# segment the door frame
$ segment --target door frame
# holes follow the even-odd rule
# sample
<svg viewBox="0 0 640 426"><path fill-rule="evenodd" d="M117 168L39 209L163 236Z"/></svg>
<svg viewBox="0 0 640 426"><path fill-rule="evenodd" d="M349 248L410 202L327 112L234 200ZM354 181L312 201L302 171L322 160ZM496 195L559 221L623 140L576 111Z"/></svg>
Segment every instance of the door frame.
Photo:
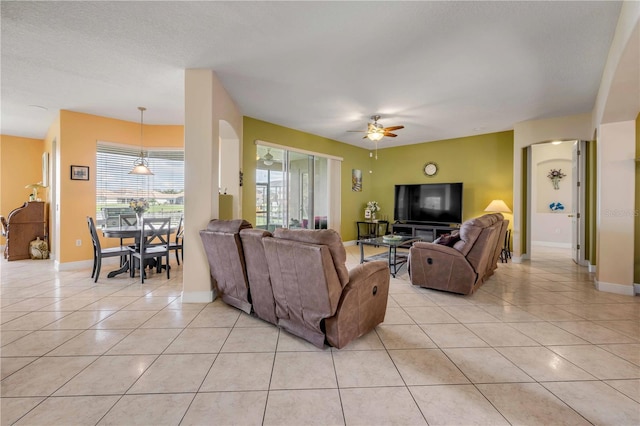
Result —
<svg viewBox="0 0 640 426"><path fill-rule="evenodd" d="M583 266L587 265L585 253L586 219L586 166L586 141L580 140L575 140L572 155L572 171L574 174L574 179L572 191L572 210L571 214L572 222L572 238L571 242L572 257L575 263Z"/></svg>
<svg viewBox="0 0 640 426"><path fill-rule="evenodd" d="M524 226L523 231L526 237L522 255L522 259L531 259L532 220L533 210L531 195L533 175L532 158L532 146L539 144L552 142L551 139L546 141L540 141L523 147L523 160L526 161L526 168L523 172L523 182L526 187L526 195L523 199L525 206L524 211L526 216L522 218ZM580 221L576 227L572 226L572 234L575 232L580 241L581 247L577 264L584 266L588 265L585 255L584 245L586 232L585 229L587 223L585 206L586 192L585 178L587 174L586 151L586 141L573 138L557 139L563 142L567 142L574 141L579 143L581 147L580 161L582 165L579 178L574 180L575 188L579 188L579 195ZM577 182L580 182L579 187Z"/></svg>

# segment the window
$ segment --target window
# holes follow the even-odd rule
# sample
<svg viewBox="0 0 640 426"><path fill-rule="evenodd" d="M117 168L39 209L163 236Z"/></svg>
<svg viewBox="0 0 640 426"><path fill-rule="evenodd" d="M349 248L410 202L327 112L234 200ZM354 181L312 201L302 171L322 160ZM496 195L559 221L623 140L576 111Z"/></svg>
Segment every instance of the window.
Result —
<svg viewBox="0 0 640 426"><path fill-rule="evenodd" d="M118 215L124 213L133 213L128 204L131 199L144 198L149 201L150 207L144 216L161 217L171 216L172 224L176 226L184 210L184 149L151 149L144 154L149 162L149 168L155 174L150 176L129 174L135 160L139 157L140 151L135 147L104 142L98 142L97 146L96 169L96 220L99 225L116 225L118 221Z"/></svg>
<svg viewBox="0 0 640 426"><path fill-rule="evenodd" d="M340 228L340 168L341 158L333 157L307 151L293 149L261 141L256 141L257 160L256 165L256 227L272 231L279 227L313 229Z"/></svg>

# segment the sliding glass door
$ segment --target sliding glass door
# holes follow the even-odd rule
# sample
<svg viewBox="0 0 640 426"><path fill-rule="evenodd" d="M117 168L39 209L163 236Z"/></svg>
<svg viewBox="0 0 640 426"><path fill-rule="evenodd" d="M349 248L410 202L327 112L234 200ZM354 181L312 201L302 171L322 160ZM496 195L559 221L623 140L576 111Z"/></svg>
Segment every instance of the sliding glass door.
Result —
<svg viewBox="0 0 640 426"><path fill-rule="evenodd" d="M256 226L271 231L278 227L313 229L327 229L328 193L327 159L309 154L258 145L258 155L256 175Z"/></svg>

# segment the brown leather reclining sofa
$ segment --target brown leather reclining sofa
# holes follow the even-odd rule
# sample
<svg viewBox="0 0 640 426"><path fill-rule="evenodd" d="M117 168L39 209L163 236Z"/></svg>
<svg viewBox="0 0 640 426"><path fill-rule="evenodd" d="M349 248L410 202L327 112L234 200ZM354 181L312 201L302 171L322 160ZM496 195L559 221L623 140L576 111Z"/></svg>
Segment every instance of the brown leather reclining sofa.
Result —
<svg viewBox="0 0 640 426"><path fill-rule="evenodd" d="M443 244L420 242L415 242L410 250L409 265L409 271L411 283L418 286L462 294L471 294L478 288L492 275L496 268L509 222L499 213L493 213L469 220L462 224L459 231L459 239L451 246Z"/></svg>
<svg viewBox="0 0 640 426"><path fill-rule="evenodd" d="M272 234L267 231L251 228L251 224L242 220L225 221L213 220L200 233L208 259L217 294L227 303L274 324L320 347L326 343L337 348L343 348L351 341L370 331L384 321L389 287L389 268L387 262L381 261L365 263L348 271L345 265L346 253L339 234L332 229L314 230L294 230L279 228Z"/></svg>

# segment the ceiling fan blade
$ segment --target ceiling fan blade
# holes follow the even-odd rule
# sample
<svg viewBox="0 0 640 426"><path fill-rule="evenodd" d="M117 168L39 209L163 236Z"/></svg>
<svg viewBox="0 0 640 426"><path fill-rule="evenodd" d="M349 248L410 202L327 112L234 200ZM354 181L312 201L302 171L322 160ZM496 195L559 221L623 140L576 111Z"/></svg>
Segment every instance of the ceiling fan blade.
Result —
<svg viewBox="0 0 640 426"><path fill-rule="evenodd" d="M349 132L365 133L368 131L364 130L349 130L351 131L346 131Z"/></svg>
<svg viewBox="0 0 640 426"><path fill-rule="evenodd" d="M386 127L384 129L385 133L387 131L392 131L402 129L405 127L401 125L400 126L396 126Z"/></svg>
<svg viewBox="0 0 640 426"><path fill-rule="evenodd" d="M392 133L386 132L384 134L385 137L397 137L397 135Z"/></svg>
<svg viewBox="0 0 640 426"><path fill-rule="evenodd" d="M369 138L368 137L368 135L366 135L362 138L365 139Z"/></svg>

